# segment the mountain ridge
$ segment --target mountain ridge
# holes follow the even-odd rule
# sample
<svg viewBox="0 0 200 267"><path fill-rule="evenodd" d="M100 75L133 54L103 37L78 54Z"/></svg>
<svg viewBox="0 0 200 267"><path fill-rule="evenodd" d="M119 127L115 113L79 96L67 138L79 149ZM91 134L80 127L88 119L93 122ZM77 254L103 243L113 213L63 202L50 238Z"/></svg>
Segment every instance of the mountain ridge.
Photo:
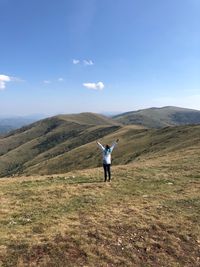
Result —
<svg viewBox="0 0 200 267"><path fill-rule="evenodd" d="M200 122L200 111L198 110L183 108L172 106L166 106L160 108L154 107L145 109L141 109L136 111L131 111L120 114L117 115L112 117L114 120L125 125L133 124L137 124L142 125L149 128L160 128L168 126L174 126L192 124L199 124Z"/></svg>

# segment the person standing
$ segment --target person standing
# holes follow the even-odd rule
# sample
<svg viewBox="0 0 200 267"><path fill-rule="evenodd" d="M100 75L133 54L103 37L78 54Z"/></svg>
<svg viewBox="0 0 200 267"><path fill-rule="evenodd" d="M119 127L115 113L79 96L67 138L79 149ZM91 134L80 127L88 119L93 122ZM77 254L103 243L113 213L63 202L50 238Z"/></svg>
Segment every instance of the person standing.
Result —
<svg viewBox="0 0 200 267"><path fill-rule="evenodd" d="M119 141L119 139L117 139L117 140L113 142L111 146L108 145L108 143L105 147L99 142L98 141L96 142L98 146L99 146L102 151L103 159L103 164L105 183L107 180L107 176L108 178L109 183L111 180L111 155L114 148L117 144Z"/></svg>

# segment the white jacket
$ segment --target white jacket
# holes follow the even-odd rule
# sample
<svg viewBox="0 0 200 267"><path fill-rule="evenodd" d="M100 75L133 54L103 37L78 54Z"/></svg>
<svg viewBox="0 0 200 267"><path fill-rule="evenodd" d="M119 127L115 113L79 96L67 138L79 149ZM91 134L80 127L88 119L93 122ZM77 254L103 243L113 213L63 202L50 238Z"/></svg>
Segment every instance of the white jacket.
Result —
<svg viewBox="0 0 200 267"><path fill-rule="evenodd" d="M114 141L111 146L109 150L106 149L101 143L97 142L97 143L102 151L103 157L103 164L111 164L111 154L114 148L117 144L118 143Z"/></svg>

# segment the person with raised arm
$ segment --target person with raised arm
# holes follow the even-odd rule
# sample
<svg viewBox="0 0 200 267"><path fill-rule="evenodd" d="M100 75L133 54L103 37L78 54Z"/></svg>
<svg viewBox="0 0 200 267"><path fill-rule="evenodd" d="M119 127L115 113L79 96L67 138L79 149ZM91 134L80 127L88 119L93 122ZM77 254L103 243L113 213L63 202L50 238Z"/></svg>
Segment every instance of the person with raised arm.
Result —
<svg viewBox="0 0 200 267"><path fill-rule="evenodd" d="M102 151L103 159L104 178L105 183L107 180L107 176L108 178L108 182L112 181L111 180L111 155L114 148L117 144L119 141L119 139L117 139L117 140L113 142L111 146L108 145L108 143L105 147L99 142L98 141L96 142Z"/></svg>

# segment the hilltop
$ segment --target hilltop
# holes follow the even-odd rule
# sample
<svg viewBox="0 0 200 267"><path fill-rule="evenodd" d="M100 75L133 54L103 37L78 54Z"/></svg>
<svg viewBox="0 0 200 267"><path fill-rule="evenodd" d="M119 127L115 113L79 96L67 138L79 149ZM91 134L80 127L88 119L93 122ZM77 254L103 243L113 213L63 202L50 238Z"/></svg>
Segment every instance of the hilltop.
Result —
<svg viewBox="0 0 200 267"><path fill-rule="evenodd" d="M87 112L83 112L85 113L75 114L70 114L64 115L66 114L56 116L55 118L69 122L71 122L84 125L119 125L119 123L106 116L99 114Z"/></svg>
<svg viewBox="0 0 200 267"><path fill-rule="evenodd" d="M176 107L170 106L166 106L168 107L156 108L150 108L136 111L132 111L117 115L113 117L113 119L120 123L127 125L133 124L137 124L142 125L149 128L160 128L170 126L175 126L191 124L200 124L200 111L196 110Z"/></svg>

